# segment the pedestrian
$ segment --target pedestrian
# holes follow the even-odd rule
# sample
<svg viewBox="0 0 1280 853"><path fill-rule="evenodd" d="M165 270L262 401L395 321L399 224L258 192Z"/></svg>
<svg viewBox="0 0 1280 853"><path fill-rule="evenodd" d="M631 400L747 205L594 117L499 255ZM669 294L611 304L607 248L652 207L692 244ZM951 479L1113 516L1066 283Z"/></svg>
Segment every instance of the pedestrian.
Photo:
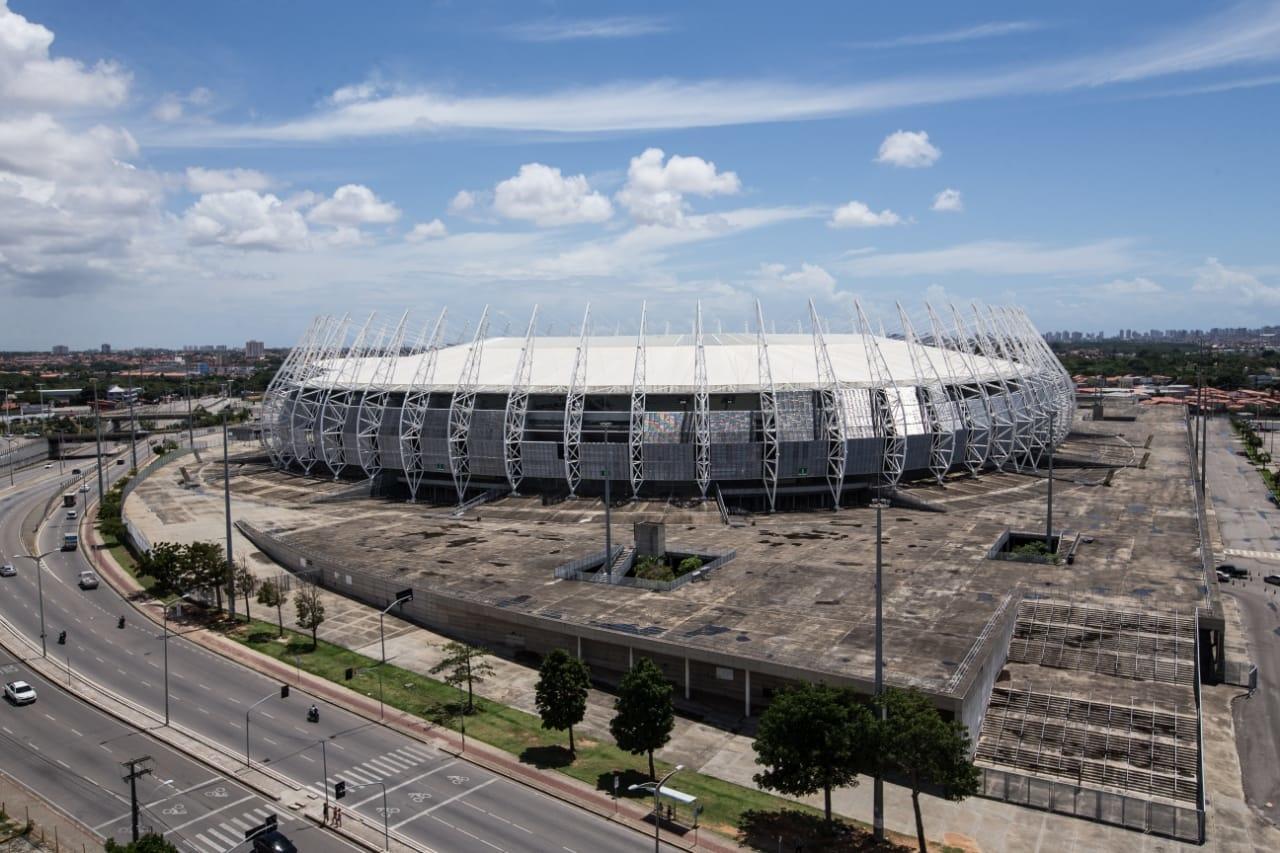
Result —
<svg viewBox="0 0 1280 853"><path fill-rule="evenodd" d="M327 826L329 824L330 816L330 810L328 802L326 801L323 806L323 824Z"/></svg>
<svg viewBox="0 0 1280 853"><path fill-rule="evenodd" d="M333 825L335 828L341 826L341 821L342 815L341 808L335 805L333 812Z"/></svg>

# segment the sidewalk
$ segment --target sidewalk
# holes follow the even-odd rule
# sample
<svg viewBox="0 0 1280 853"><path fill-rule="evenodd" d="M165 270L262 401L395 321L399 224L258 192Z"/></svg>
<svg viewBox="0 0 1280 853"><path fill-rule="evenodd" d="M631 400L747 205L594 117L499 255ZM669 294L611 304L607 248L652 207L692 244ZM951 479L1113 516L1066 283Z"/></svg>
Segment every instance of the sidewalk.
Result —
<svg viewBox="0 0 1280 853"><path fill-rule="evenodd" d="M1202 849L1232 851L1280 848L1280 833L1255 823L1243 802L1229 704L1234 688L1208 688L1204 691L1206 710L1206 781L1211 796L1209 841L1203 848L1100 824L978 798L955 804L929 796L921 796L926 833L944 844L968 850L1034 849L1087 851L1120 848L1130 853ZM178 486L178 477L162 470L136 489L124 510L151 541L222 540L225 535L221 485L190 489ZM740 718L714 720L715 726L678 717L670 743L657 754L664 759L737 784L755 788L754 748ZM335 615L319 630L322 639L377 657L377 614L336 594L322 592L327 612ZM399 666L425 674L439 659L447 637L387 617L387 654ZM475 689L486 698L532 713L536 670L494 657L495 676ZM588 808L612 810L612 800L562 774L534 771L511 756L486 747L488 761L506 775L525 774L559 790L578 791ZM235 516L257 526L306 521L306 510L234 495ZM893 785L885 785L886 827L914 838L914 819L909 790ZM833 792L833 809L840 814L869 823L872 811L870 779L861 779L862 784ZM614 696L592 689L581 736L607 739ZM237 555L250 555L249 564L263 578L281 572L237 532L233 541ZM224 639L236 647L224 652L244 661L243 654L253 655L255 668L289 668ZM414 720L403 723L455 745L452 732L442 733ZM353 501L352 514L377 511ZM821 809L821 795L799 800ZM376 702L357 695L357 700L376 713ZM207 461L221 478L221 458ZM469 741L468 756L479 753L480 747ZM198 466L188 466L192 477L199 479ZM286 607L285 623L291 626L291 615Z"/></svg>
<svg viewBox="0 0 1280 853"><path fill-rule="evenodd" d="M45 850L57 853L84 853L101 849L101 843L92 832L78 823L75 819L56 810L8 775L0 772L0 804L10 820L20 826L28 821L32 822L32 829L22 841L14 841L9 844L28 845L13 847L5 845L5 850ZM1 840L7 834L0 834Z"/></svg>

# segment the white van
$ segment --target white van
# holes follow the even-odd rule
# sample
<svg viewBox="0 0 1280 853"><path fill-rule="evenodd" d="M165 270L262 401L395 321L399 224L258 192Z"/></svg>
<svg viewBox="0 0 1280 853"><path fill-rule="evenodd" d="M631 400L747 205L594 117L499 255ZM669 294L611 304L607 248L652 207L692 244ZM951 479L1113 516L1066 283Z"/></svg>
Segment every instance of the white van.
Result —
<svg viewBox="0 0 1280 853"><path fill-rule="evenodd" d="M75 521L77 518L77 511L73 509L66 512L66 520L71 521Z"/></svg>

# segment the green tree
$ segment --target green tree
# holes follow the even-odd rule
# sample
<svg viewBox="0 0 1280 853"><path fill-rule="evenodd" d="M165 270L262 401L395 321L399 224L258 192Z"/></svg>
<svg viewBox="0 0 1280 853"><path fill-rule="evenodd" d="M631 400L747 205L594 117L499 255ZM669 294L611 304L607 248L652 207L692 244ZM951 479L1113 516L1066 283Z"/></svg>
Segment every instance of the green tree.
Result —
<svg viewBox="0 0 1280 853"><path fill-rule="evenodd" d="M233 581L236 592L243 596L245 604L245 612L246 622L251 621L250 610L250 596L255 593L259 586L259 581L250 569L246 560L242 557L238 562L233 575Z"/></svg>
<svg viewBox="0 0 1280 853"><path fill-rule="evenodd" d="M112 838L108 838L104 847L106 853L179 853L178 848L160 835L151 833L140 836L138 841L122 845L116 842Z"/></svg>
<svg viewBox="0 0 1280 853"><path fill-rule="evenodd" d="M262 581L257 593L257 602L265 606L277 608L279 636L283 637L282 605L286 599L280 584L272 578Z"/></svg>
<svg viewBox="0 0 1280 853"><path fill-rule="evenodd" d="M183 587L215 591L216 606L221 609L223 588L227 585L230 570L227 564L221 544L215 542L197 541L186 545L183 552L184 574Z"/></svg>
<svg viewBox="0 0 1280 853"><path fill-rule="evenodd" d="M151 550L141 555L136 564L139 575L149 575L153 578L160 592L180 591L183 583L185 570L184 547L178 543L160 542L152 546Z"/></svg>
<svg viewBox="0 0 1280 853"><path fill-rule="evenodd" d="M458 642L448 642L444 648L445 657L430 669L431 674L446 672L445 682L458 689L465 683L467 691L466 713L470 713L474 710L473 685L482 682L494 674L493 666L484 659L489 656L486 651Z"/></svg>
<svg viewBox="0 0 1280 853"><path fill-rule="evenodd" d="M819 684L802 684L778 693L761 716L754 745L757 763L767 768L753 778L763 787L793 796L806 796L821 790L824 796L824 813L828 823L832 820L831 789L855 785L873 745L874 721L871 714L850 690Z"/></svg>
<svg viewBox="0 0 1280 853"><path fill-rule="evenodd" d="M610 723L610 731L618 747L634 755L647 753L650 777L656 779L653 752L668 743L674 724L673 689L657 665L647 658L642 658L621 680L614 705L615 715Z"/></svg>
<svg viewBox="0 0 1280 853"><path fill-rule="evenodd" d="M311 631L313 651L318 645L317 634L318 628L325 620L325 608L317 587L312 584L303 584L294 595L297 625Z"/></svg>
<svg viewBox="0 0 1280 853"><path fill-rule="evenodd" d="M542 721L542 728L568 731L570 754L576 754L574 741L573 726L581 722L585 716L587 700L590 683L589 670L585 662L571 656L562 649L555 649L543 659L535 691L535 703Z"/></svg>
<svg viewBox="0 0 1280 853"><path fill-rule="evenodd" d="M979 772L969 758L969 738L964 725L954 721L945 721L937 710L924 695L916 691L890 688L883 697L886 715L883 732L883 751L888 765L900 771L910 784L920 853L927 850L919 798L921 788L926 785L936 787L947 800L959 801L978 793Z"/></svg>

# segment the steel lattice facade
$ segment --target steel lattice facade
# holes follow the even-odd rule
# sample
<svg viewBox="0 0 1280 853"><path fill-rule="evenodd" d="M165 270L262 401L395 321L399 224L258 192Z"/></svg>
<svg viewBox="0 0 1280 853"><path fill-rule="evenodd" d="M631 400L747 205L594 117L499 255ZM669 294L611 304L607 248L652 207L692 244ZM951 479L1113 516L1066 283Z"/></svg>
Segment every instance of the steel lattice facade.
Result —
<svg viewBox="0 0 1280 853"><path fill-rule="evenodd" d="M942 478L957 470L1032 470L1069 433L1074 405L1073 383L1023 311L1008 307L926 310L915 324L899 306L892 333L857 306L849 333L841 333L811 308L809 333L769 332L757 305L756 330L732 334L706 332L699 307L691 335L649 335L643 311L636 336L592 336L588 307L578 336L536 336L536 312L522 337L489 337L487 310L468 340L445 345L445 311L414 336L407 333L407 317L381 327L374 316L359 324L347 318L317 317L281 366L265 396L263 442L274 465L338 476L360 470L379 484L380 493L451 502L494 489L551 495L599 492L608 478L618 496L703 498L712 492L727 500L769 510L795 504L798 496L836 506L853 490L890 490L903 479Z"/></svg>

